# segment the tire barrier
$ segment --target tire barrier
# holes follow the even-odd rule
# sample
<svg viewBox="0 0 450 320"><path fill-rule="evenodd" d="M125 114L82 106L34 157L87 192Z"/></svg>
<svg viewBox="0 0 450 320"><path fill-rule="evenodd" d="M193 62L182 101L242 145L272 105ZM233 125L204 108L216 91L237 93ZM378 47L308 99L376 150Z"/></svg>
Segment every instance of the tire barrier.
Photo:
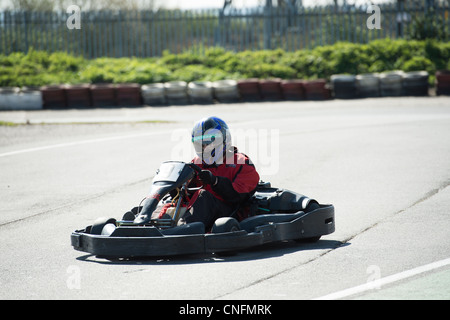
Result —
<svg viewBox="0 0 450 320"><path fill-rule="evenodd" d="M293 79L289 80L273 79L256 79L205 81L186 82L180 81L139 85L140 84L98 84L60 85L22 88L8 87L0 88L0 110L29 110L75 108L98 108L120 106L138 106L142 105L155 106L175 105L225 103L242 101L246 102L290 100L294 101L309 100L325 100L333 98L344 99L379 97L412 96L427 96L429 89L429 74L425 71L404 72L400 71L391 71L378 74L338 75L332 75L329 83L324 79L309 80ZM450 70L438 70L436 74L436 95L450 95Z"/></svg>
<svg viewBox="0 0 450 320"><path fill-rule="evenodd" d="M170 82L166 82L164 85L165 89L165 93L166 99L169 105L185 105L189 103L189 97L187 91L187 83L184 81L172 81Z"/></svg>
<svg viewBox="0 0 450 320"><path fill-rule="evenodd" d="M90 86L92 106L98 108L116 106L116 94L115 85L111 84L96 84Z"/></svg>
<svg viewBox="0 0 450 320"><path fill-rule="evenodd" d="M53 86L45 86L41 89L43 101L43 107L47 109L61 109L66 108L66 100L67 102L64 86L60 85L57 85Z"/></svg>
<svg viewBox="0 0 450 320"><path fill-rule="evenodd" d="M17 87L5 87L0 89L0 110L39 110L43 108L43 104L42 95L40 88L34 87L24 87L21 89Z"/></svg>
<svg viewBox="0 0 450 320"><path fill-rule="evenodd" d="M259 80L259 87L262 99L268 101L275 101L282 100L283 96L281 86L281 79L270 79L266 80L262 79L263 80Z"/></svg>
<svg viewBox="0 0 450 320"><path fill-rule="evenodd" d="M241 97L242 100L248 102L259 101L261 100L261 96L259 83L259 79L245 79L243 80L239 80L237 84L238 89L240 93Z"/></svg>
<svg viewBox="0 0 450 320"><path fill-rule="evenodd" d="M295 100L293 101L305 100L305 94L304 81L302 80L283 80L281 83L281 87L283 94L284 98L287 100Z"/></svg>
<svg viewBox="0 0 450 320"><path fill-rule="evenodd" d="M394 71L390 72L382 73L379 76L380 93L382 97L386 97L401 96L403 92L402 87L403 71Z"/></svg>
<svg viewBox="0 0 450 320"><path fill-rule="evenodd" d="M450 95L450 70L439 70L435 72L436 81L435 79L436 89L436 94L439 95Z"/></svg>
<svg viewBox="0 0 450 320"><path fill-rule="evenodd" d="M350 99L357 98L356 83L356 76L352 75L332 75L330 81L331 79L331 88L334 93L334 97L338 99Z"/></svg>
<svg viewBox="0 0 450 320"><path fill-rule="evenodd" d="M326 100L331 98L331 89L328 87L325 79L316 79L318 80L314 80L306 81L303 84L303 85L305 89L305 96L307 100Z"/></svg>
<svg viewBox="0 0 450 320"><path fill-rule="evenodd" d="M416 71L410 72L394 71L377 74L345 75L331 75L331 85L333 92L335 98L342 99L375 97L411 96L427 96L429 89L429 74L425 71Z"/></svg>
<svg viewBox="0 0 450 320"><path fill-rule="evenodd" d="M145 105L156 106L162 106L166 104L165 90L164 83L155 83L153 84L149 84L141 86L141 91L143 102Z"/></svg>
<svg viewBox="0 0 450 320"><path fill-rule="evenodd" d="M190 82L188 85L188 94L192 103L197 104L212 104L213 102L213 92L212 83L209 81L199 81L197 82Z"/></svg>
<svg viewBox="0 0 450 320"><path fill-rule="evenodd" d="M220 80L212 82L213 92L214 98L220 102L224 103L235 102L239 101L240 97L238 86L238 82L235 80Z"/></svg>
<svg viewBox="0 0 450 320"><path fill-rule="evenodd" d="M403 92L403 96L427 96L429 88L428 81L429 76L428 72L424 71L416 71L412 72L407 72L403 74L402 84Z"/></svg>
<svg viewBox="0 0 450 320"><path fill-rule="evenodd" d="M117 105L120 106L138 106L142 104L141 99L141 90L140 85L136 84L119 84L117 85L116 86L116 97Z"/></svg>
<svg viewBox="0 0 450 320"><path fill-rule="evenodd" d="M3 87L1 88L0 89L0 109L5 110L11 110L12 100L13 98L17 93L20 89L21 88L13 87Z"/></svg>
<svg viewBox="0 0 450 320"><path fill-rule="evenodd" d="M380 91L379 76L378 74L374 74L368 73L370 74L361 74L356 76L356 87L357 93L359 98L379 97L380 95Z"/></svg>
<svg viewBox="0 0 450 320"><path fill-rule="evenodd" d="M67 85L63 87L66 93L66 106L69 108L87 108L91 106L91 93L90 86L86 84L82 85Z"/></svg>

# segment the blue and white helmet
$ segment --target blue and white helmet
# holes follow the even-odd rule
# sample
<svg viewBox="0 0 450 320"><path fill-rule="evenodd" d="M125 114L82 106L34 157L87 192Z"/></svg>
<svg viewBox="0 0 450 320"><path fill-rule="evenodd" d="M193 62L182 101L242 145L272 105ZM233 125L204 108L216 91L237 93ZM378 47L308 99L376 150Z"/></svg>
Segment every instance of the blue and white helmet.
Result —
<svg viewBox="0 0 450 320"><path fill-rule="evenodd" d="M204 163L208 165L217 164L222 164L223 162L224 156L231 147L231 137L228 126L223 120L217 117L208 117L200 120L195 124L192 133L192 140L196 154L202 161Z"/></svg>

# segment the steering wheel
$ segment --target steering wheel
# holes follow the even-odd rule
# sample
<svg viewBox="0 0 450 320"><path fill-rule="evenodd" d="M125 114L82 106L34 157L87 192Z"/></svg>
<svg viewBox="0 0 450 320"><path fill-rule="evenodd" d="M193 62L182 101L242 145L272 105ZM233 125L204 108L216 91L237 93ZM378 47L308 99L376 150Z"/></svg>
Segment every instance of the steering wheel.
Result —
<svg viewBox="0 0 450 320"><path fill-rule="evenodd" d="M202 171L203 169L201 168L197 165L193 163L187 163L187 165L189 165L196 173L196 175ZM188 187L188 191L194 192L204 187L203 186L203 185L199 187L189 188Z"/></svg>
<svg viewBox="0 0 450 320"><path fill-rule="evenodd" d="M196 171L197 174L201 172L202 170L202 168L201 168L197 165L193 163L188 163L189 166Z"/></svg>

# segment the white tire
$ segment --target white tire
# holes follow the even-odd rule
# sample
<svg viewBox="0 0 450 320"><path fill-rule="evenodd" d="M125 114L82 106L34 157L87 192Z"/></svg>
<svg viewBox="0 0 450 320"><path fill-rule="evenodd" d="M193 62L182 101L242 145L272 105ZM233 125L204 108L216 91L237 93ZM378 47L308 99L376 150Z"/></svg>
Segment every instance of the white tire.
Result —
<svg viewBox="0 0 450 320"><path fill-rule="evenodd" d="M174 104L177 105L183 105L188 103L189 102L189 98L187 92L187 83L183 81L171 81L173 82L168 82L164 84L165 90L165 95L167 100L170 105Z"/></svg>
<svg viewBox="0 0 450 320"><path fill-rule="evenodd" d="M236 100L239 99L239 93L237 81L233 80L219 80L212 83L213 91L214 96L220 101Z"/></svg>
<svg viewBox="0 0 450 320"><path fill-rule="evenodd" d="M149 105L159 105L164 104L166 103L165 92L165 87L163 83L153 83L155 84L150 84L142 85L141 88L141 93L143 100L144 104Z"/></svg>
<svg viewBox="0 0 450 320"><path fill-rule="evenodd" d="M209 81L196 81L194 82L190 82L188 85L188 93L190 98L193 103L212 103L213 101L213 94L212 83Z"/></svg>

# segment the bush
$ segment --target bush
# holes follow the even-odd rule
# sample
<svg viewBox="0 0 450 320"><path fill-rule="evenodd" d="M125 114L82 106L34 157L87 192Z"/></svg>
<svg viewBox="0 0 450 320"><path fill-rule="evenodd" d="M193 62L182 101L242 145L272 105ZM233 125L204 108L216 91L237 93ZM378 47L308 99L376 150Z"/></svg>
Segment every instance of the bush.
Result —
<svg viewBox="0 0 450 320"><path fill-rule="evenodd" d="M25 86L70 83L137 83L141 84L172 81L172 80L197 81L249 78L262 78L303 79L328 78L333 74L345 73L354 74L370 72L380 72L401 69L405 71L427 70L432 76L437 69L450 68L450 43L427 40L423 41L411 40L395 40L385 39L373 41L367 44L341 43L292 52L286 52L280 49L275 50L245 51L236 53L217 47L207 48L203 55L192 51L176 54L165 52L161 58L101 58L90 60L59 52L51 54L31 49L28 53L13 53L7 56L0 54L0 86Z"/></svg>
<svg viewBox="0 0 450 320"><path fill-rule="evenodd" d="M51 84L70 83L76 83L79 81L78 72L83 66L86 60L80 57L75 57L65 53L55 53L51 54L41 51L37 51L30 49L27 54L21 53L13 53L8 56L0 56L0 86L39 86Z"/></svg>
<svg viewBox="0 0 450 320"><path fill-rule="evenodd" d="M164 82L170 80L170 69L145 59L125 58L116 59L112 58L101 58L90 61L87 65L85 69L80 72L80 81L88 83L137 83L142 84L160 82Z"/></svg>
<svg viewBox="0 0 450 320"><path fill-rule="evenodd" d="M194 64L202 64L202 58L198 55L194 53L185 52L180 54L172 54L167 51L163 51L163 55L159 60L159 64L167 66L173 70L175 70L183 66Z"/></svg>
<svg viewBox="0 0 450 320"><path fill-rule="evenodd" d="M411 71L418 71L425 70L432 74L434 73L435 67L434 65L428 58L424 57L414 57L403 63L403 65L398 69L400 69L406 72Z"/></svg>
<svg viewBox="0 0 450 320"><path fill-rule="evenodd" d="M220 69L216 68L210 68L203 65L188 65L180 68L171 73L171 80L175 81L179 80L188 82L197 81L213 81L226 79L229 75L228 73Z"/></svg>

